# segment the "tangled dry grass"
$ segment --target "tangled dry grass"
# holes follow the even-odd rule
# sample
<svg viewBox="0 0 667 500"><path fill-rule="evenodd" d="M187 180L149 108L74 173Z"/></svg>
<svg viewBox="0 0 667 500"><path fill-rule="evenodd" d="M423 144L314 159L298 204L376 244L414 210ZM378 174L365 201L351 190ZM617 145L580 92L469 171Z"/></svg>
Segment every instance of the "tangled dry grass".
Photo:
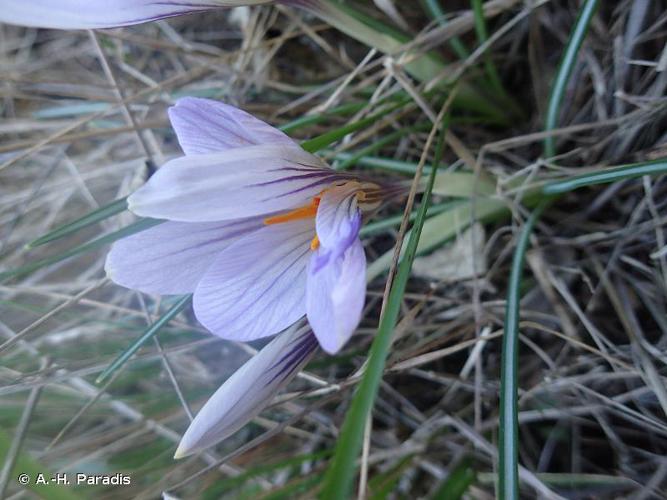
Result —
<svg viewBox="0 0 667 500"><path fill-rule="evenodd" d="M515 235L531 208L530 187L547 180L608 166L664 157L667 152L667 48L667 5L660 1L602 2L580 54L563 102L557 138L559 157L542 158L543 125L549 87L580 2L555 0L536 3L504 2L507 8L490 22L491 56L507 93L519 109L507 123L481 123L466 113L454 114L445 162L452 170L469 167L497 180L497 194L508 210L435 250L431 261L421 261L405 295L403 311L360 463L363 498L441 498L441 487L453 471L470 470L476 477L465 494L470 498L493 498L496 472L500 351L506 287ZM341 104L364 103L353 115L334 115L292 133L299 138L311 137L372 113L377 98L408 92L414 105L345 138L325 153L332 161L376 144L371 156L418 163L427 136L431 94L405 74L400 64L334 30L321 21L288 7L263 7L184 17L130 28L97 31L51 31L0 26L1 121L0 126L0 264L4 271L65 250L132 221L128 212L48 246L26 249L25 244L55 227L133 191L157 167L180 152L164 110L180 95L199 95L233 102L277 125L320 114ZM165 492L172 498L311 498L323 473L379 317L384 276L370 282L364 323L345 352L333 358L320 354L277 402L234 437L196 457L174 462L173 451L193 412L254 350L209 336L188 312L180 315L109 381L97 386L94 378L160 314L169 298L143 296L111 284L103 275L104 247L48 266L0 285L0 448L7 459L53 472L127 473L133 478L129 487L83 486L72 490L82 498L153 498ZM549 207L535 231L523 284L520 377L521 476L526 498L664 498L667 490L667 304L666 179L646 177L573 192ZM453 61L447 32L420 8L397 3L393 21L369 2L359 2L366 13L400 25ZM369 236L366 246L369 262L393 248L396 226ZM10 498L50 497L54 490L25 490L10 477L5 494ZM477 59L451 66L471 78L484 70ZM472 48L477 40L470 22L458 36ZM466 1L446 6L454 18L465 15ZM401 213L399 202L385 209L380 219ZM462 263L444 271L440 266L454 259ZM374 168L361 157L354 168Z"/></svg>

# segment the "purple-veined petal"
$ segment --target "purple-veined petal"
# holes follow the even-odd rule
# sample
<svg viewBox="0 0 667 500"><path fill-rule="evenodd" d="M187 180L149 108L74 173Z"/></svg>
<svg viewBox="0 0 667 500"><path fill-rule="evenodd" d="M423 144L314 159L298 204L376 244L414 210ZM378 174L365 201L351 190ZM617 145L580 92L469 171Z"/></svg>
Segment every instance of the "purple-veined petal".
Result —
<svg viewBox="0 0 667 500"><path fill-rule="evenodd" d="M304 219L265 227L248 235L234 243L218 255L201 280L194 293L193 304L196 317L211 332L223 338L244 341L272 335L286 328L305 314L305 295L307 266L311 251L310 242L314 234L314 223L312 219Z"/></svg>
<svg viewBox="0 0 667 500"><path fill-rule="evenodd" d="M360 322L365 301L366 281L366 258L361 241L357 238L341 256L328 262L325 266L317 269L317 254L321 248L312 256L308 271L306 300L307 318L322 348L330 354L337 353L347 341Z"/></svg>
<svg viewBox="0 0 667 500"><path fill-rule="evenodd" d="M168 109L170 121L177 135L180 145L186 155L212 153L245 146L264 144L285 144L289 146L295 146L294 142L284 133L238 108L215 100L191 97L185 97L177 101L175 106Z"/></svg>
<svg viewBox="0 0 667 500"><path fill-rule="evenodd" d="M359 189L359 182L352 181L327 189L321 197L316 217L316 230L320 246L316 259L315 271L327 264L330 260L334 260L344 253L347 249L357 238L361 225L361 212L358 207L356 194Z"/></svg>
<svg viewBox="0 0 667 500"><path fill-rule="evenodd" d="M197 414L184 435L175 454L175 458L181 458L200 451L216 444L237 431L268 406L278 392L287 385L308 361L317 348L317 341L309 328L294 328L279 335L240 368L218 389Z"/></svg>
<svg viewBox="0 0 667 500"><path fill-rule="evenodd" d="M241 237L264 226L261 217L241 220L210 223L185 223L168 221L115 242L107 257L105 268L108 276L115 282L126 287L148 293L169 294L179 294L192 293L203 275L219 253Z"/></svg>
<svg viewBox="0 0 667 500"><path fill-rule="evenodd" d="M327 247L335 246L339 240L357 236L353 226L352 221L359 212L356 195L359 190L360 183L352 181L340 185L334 186L326 190L322 195L319 204L316 220L316 228L319 240L321 244Z"/></svg>
<svg viewBox="0 0 667 500"><path fill-rule="evenodd" d="M129 210L141 216L189 222L205 222L243 218L291 209L310 203L313 197L332 182L349 177L349 174L337 173L325 165L320 159L297 146L289 146L272 144L250 146L231 149L225 152L201 155L189 155L172 160L159 169L145 184L128 198Z"/></svg>
<svg viewBox="0 0 667 500"><path fill-rule="evenodd" d="M221 7L228 7L266 3L272 0L205 0L201 1L185 0L3 0L0 12L0 22L27 26L63 29L89 29L123 26L137 24L174 16Z"/></svg>

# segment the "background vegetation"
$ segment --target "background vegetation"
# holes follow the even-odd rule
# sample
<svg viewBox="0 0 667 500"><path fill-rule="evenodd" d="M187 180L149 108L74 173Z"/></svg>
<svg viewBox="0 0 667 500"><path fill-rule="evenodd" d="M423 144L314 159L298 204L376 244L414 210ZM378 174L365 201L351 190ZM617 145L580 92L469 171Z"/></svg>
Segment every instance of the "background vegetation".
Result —
<svg viewBox="0 0 667 500"><path fill-rule="evenodd" d="M664 1L421 1L362 0L331 5L357 21L344 32L304 11L282 5L217 11L127 28L93 32L37 30L0 24L0 359L0 496L14 498L311 498L324 491L363 498L490 498L519 491L527 498L663 498L667 485L667 318L665 314L667 275L665 158L666 154L667 6ZM422 228L415 264L404 258L397 274L393 248L411 237L403 231L404 198L388 206L364 228L370 278L365 319L345 351L335 357L319 354L271 407L233 437L197 457L174 461L172 454L194 411L261 344L242 345L213 338L174 298L146 296L115 286L103 274L108 241L140 228L117 200L127 195L167 159L181 154L164 110L181 95L205 96L239 105L302 140L337 167L426 185L432 165L438 166L428 213L420 195L409 212ZM15 479L20 472L129 473L130 486L22 487ZM356 410L348 413L374 338L369 374L382 374L370 420L362 407L372 405L375 385L365 380ZM170 309L173 314L127 363L109 366ZM49 242L32 241L101 207L89 224ZM347 473L354 482L352 494L337 484ZM516 485L512 477L513 453L521 465ZM525 255L513 255L518 241L525 243ZM513 380L518 386L518 404L513 412Z"/></svg>

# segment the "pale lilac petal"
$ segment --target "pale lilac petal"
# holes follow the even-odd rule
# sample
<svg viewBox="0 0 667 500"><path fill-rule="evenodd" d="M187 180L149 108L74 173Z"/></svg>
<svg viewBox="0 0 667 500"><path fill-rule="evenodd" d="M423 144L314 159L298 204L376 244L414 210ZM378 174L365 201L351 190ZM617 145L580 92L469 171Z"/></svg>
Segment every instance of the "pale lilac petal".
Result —
<svg viewBox="0 0 667 500"><path fill-rule="evenodd" d="M3 0L0 11L0 22L27 26L63 29L90 29L122 26L142 23L168 17L227 6L249 5L265 3L271 0L204 0L200 1L186 0Z"/></svg>
<svg viewBox="0 0 667 500"><path fill-rule="evenodd" d="M226 152L202 155L189 155L170 161L158 170L145 184L128 198L129 210L141 216L189 222L205 222L243 218L287 210L311 203L313 197L332 181L346 178L346 174L336 173L315 156L298 147L272 144L231 149Z"/></svg>
<svg viewBox="0 0 667 500"><path fill-rule="evenodd" d="M306 300L307 318L322 348L330 354L338 352L347 341L358 325L361 319L365 299L366 283L366 260L361 240L357 239L343 254L320 269L316 269L317 254L313 255L309 267Z"/></svg>
<svg viewBox="0 0 667 500"><path fill-rule="evenodd" d="M153 227L117 241L107 256L105 267L108 276L115 282L126 287L148 293L167 294L179 294L192 293L200 280L217 255L239 238L264 226L261 217L241 220L211 223L187 223L167 221Z"/></svg>
<svg viewBox="0 0 667 500"><path fill-rule="evenodd" d="M289 326L305 314L306 269L311 252L310 242L314 234L314 222L309 219L267 226L237 241L220 254L206 272L195 291L193 301L195 316L209 330L222 338L245 341L275 334Z"/></svg>
<svg viewBox="0 0 667 500"><path fill-rule="evenodd" d="M329 188L322 194L317 212L316 229L320 243L327 247L333 247L342 239L347 239L351 236L356 237L352 221L360 211L357 205L357 194L360 186L358 182L353 181Z"/></svg>
<svg viewBox="0 0 667 500"><path fill-rule="evenodd" d="M321 198L316 217L316 230L321 250L317 253L315 271L331 261L336 259L345 252L350 245L356 240L361 226L362 219L361 212L357 205L357 193L359 189L359 183L352 181L326 190Z"/></svg>
<svg viewBox="0 0 667 500"><path fill-rule="evenodd" d="M288 384L307 362L317 348L317 342L309 328L300 328L280 334L232 375L213 395L195 417L183 437L175 454L175 458L180 458L203 450L218 443L241 428L270 404L277 393Z"/></svg>
<svg viewBox="0 0 667 500"><path fill-rule="evenodd" d="M186 155L214 153L244 146L266 144L285 144L292 147L296 144L289 137L279 130L271 126L240 109L215 100L191 97L185 97L177 101L175 106L168 109L170 121L177 135L180 145Z"/></svg>

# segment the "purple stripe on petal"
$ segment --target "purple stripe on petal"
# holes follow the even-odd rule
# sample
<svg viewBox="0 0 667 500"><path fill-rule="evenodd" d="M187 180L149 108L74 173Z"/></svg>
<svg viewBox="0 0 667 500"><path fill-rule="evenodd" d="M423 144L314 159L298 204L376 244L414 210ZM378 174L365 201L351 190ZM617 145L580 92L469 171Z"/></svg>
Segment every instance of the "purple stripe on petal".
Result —
<svg viewBox="0 0 667 500"><path fill-rule="evenodd" d="M223 338L246 341L274 334L290 325L305 313L305 291L306 269L310 255L309 244L314 235L314 222L311 218L281 224L269 225L237 241L220 254L211 265L195 290L193 302L195 315L202 324L215 334Z"/></svg>
<svg viewBox="0 0 667 500"><path fill-rule="evenodd" d="M261 318L268 308L273 307L272 301L273 297L266 300L268 296L272 295L277 284L283 280L288 273L298 266L302 266L306 259L304 259L309 253L308 247L299 249L299 248L294 249L281 259L286 262L280 272L275 276L271 282L264 286L264 290L259 295L255 296L255 302L262 304L262 307L258 308L253 311L253 316L257 315ZM240 320L245 315L249 319L248 309L240 309L236 316L229 319L230 322L235 322ZM251 282L250 286L257 285L259 278Z"/></svg>
<svg viewBox="0 0 667 500"><path fill-rule="evenodd" d="M278 168L274 169L274 171L295 171L302 172L323 171L327 171L332 172L332 169L327 166L313 165L300 163L296 162L295 164L300 166L285 166Z"/></svg>
<svg viewBox="0 0 667 500"><path fill-rule="evenodd" d="M360 210L357 205L357 194L361 185L356 182L350 182L339 186L336 186L326 191L321 198L316 217L316 230L320 245L314 256L312 271L316 273L330 262L334 261L346 251L357 239L362 220Z"/></svg>
<svg viewBox="0 0 667 500"><path fill-rule="evenodd" d="M358 236L362 222L361 214L357 212L350 222L349 230L346 235L335 241L332 246L326 247L322 245L320 239L320 247L312 257L313 263L312 272L316 273L330 262L342 255L354 242L358 240Z"/></svg>
<svg viewBox="0 0 667 500"><path fill-rule="evenodd" d="M300 370L308 361L317 348L317 342L309 328L293 328L279 335L248 361L228 379L213 395L199 412L185 433L176 452L175 458L180 458L200 451L216 444L237 431L269 405L275 396ZM288 356L297 351L297 356Z"/></svg>
<svg viewBox="0 0 667 500"><path fill-rule="evenodd" d="M343 176L340 174L331 174L330 176L324 177L319 181L309 184L281 194L276 197L279 198L288 196L322 185L330 185L338 181L342 181L349 180L349 177Z"/></svg>
<svg viewBox="0 0 667 500"><path fill-rule="evenodd" d="M292 176L285 181L285 173L275 170L282 167L289 167L301 162L319 163L320 160L296 146L268 144L233 148L221 153L190 155L170 161L156 172L146 184L129 197L128 203L131 211L141 216L188 222L207 222L248 217L293 209L308 202L322 190L322 183L336 179L328 169L321 172L310 172L304 175L314 175L321 180L314 183L310 177Z"/></svg>
<svg viewBox="0 0 667 500"><path fill-rule="evenodd" d="M272 199L278 199L289 196L292 196L299 193L308 192L314 192L313 196L309 197L311 198L320 193L324 188L320 190L315 190L318 186L328 187L331 183L330 179L325 178L317 181L284 193L278 194L271 197L265 198L263 201L267 202Z"/></svg>
<svg viewBox="0 0 667 500"><path fill-rule="evenodd" d="M317 178L331 178L336 177L329 171L322 171L320 172L314 172L305 174L288 176L282 177L268 181L260 182L246 185L247 188L252 187L258 187L269 186L282 183L288 183L293 182L299 180L303 180ZM272 169L271 172L282 171L286 169Z"/></svg>
<svg viewBox="0 0 667 500"><path fill-rule="evenodd" d="M270 369L276 371L270 382L272 382L278 377L286 377L293 371L295 367L300 365L304 358L314 351L318 345L316 337L308 330L291 346L289 351L280 358Z"/></svg>

